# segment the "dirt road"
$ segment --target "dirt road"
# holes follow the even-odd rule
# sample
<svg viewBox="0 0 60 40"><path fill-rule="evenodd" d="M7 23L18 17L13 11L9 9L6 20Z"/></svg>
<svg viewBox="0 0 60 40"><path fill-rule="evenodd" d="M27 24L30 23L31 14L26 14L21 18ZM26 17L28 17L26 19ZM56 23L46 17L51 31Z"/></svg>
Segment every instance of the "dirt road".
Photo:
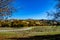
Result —
<svg viewBox="0 0 60 40"><path fill-rule="evenodd" d="M18 31L30 30L35 27L28 27L26 28L22 28L18 29L6 30L1 29L0 32L12 32L15 31L13 32Z"/></svg>

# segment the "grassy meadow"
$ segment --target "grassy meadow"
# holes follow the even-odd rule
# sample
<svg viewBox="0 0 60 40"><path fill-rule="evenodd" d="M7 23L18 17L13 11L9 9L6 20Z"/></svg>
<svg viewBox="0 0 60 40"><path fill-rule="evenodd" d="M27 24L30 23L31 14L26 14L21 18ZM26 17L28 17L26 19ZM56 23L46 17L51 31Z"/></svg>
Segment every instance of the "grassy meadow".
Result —
<svg viewBox="0 0 60 40"><path fill-rule="evenodd" d="M53 35L60 34L60 26L32 26L34 27L28 30L23 30L19 31L21 30L17 31L5 31L7 32L3 31L0 31L0 38L3 38L1 39L6 38L15 38L13 37L18 38L23 38L33 36L38 36L49 35ZM29 28L31 27L24 27L22 28L0 28L0 30L15 30L22 29L25 28L23 29Z"/></svg>

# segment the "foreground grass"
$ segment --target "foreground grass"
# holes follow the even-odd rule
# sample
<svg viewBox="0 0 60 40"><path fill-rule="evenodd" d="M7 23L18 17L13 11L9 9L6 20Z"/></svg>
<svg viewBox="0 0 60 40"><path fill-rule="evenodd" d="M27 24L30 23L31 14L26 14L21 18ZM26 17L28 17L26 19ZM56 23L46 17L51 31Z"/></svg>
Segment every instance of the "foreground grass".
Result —
<svg viewBox="0 0 60 40"><path fill-rule="evenodd" d="M48 35L53 35L60 34L60 26L55 27L57 26L37 26L35 27L30 30L20 31L18 31L14 32L16 31L10 32L0 32L0 37L9 38L16 37L14 38L24 37L35 36L39 35L37 36ZM9 30L8 28L7 30Z"/></svg>

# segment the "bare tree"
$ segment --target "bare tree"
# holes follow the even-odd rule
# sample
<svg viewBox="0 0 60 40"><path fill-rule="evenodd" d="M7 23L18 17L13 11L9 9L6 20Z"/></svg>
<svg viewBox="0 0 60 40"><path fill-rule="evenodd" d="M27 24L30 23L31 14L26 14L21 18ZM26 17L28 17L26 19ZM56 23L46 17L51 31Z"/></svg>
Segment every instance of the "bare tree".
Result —
<svg viewBox="0 0 60 40"><path fill-rule="evenodd" d="M55 12L54 17L55 19L60 21L60 0L55 0L57 1L56 10L56 14Z"/></svg>
<svg viewBox="0 0 60 40"><path fill-rule="evenodd" d="M12 12L16 11L14 10L16 9L12 6L12 2L14 1L10 0L0 0L0 21L2 19L6 19L11 16L12 16Z"/></svg>
<svg viewBox="0 0 60 40"><path fill-rule="evenodd" d="M60 0L55 0L57 3L55 7L56 8L56 12L52 12L52 13L47 12L48 16L53 16L53 20L55 20L60 21Z"/></svg>

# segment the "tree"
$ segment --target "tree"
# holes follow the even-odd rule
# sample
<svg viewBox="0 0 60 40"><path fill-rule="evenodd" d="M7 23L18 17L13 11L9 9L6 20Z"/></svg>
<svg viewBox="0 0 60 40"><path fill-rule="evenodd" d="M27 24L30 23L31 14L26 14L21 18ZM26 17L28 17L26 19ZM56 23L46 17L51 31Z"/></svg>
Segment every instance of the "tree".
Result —
<svg viewBox="0 0 60 40"><path fill-rule="evenodd" d="M49 14L47 15L51 17L52 16L53 16L53 20L58 21L60 21L60 0L55 0L57 3L55 9L56 7L56 12L51 12L53 13L46 12Z"/></svg>
<svg viewBox="0 0 60 40"><path fill-rule="evenodd" d="M54 17L55 17L55 19L60 21L60 0L57 0L56 11L56 13Z"/></svg>
<svg viewBox="0 0 60 40"><path fill-rule="evenodd" d="M0 0L0 20L3 19L7 19L7 18L12 16L12 12L16 11L14 10L16 9L12 6L12 2L14 1L10 0Z"/></svg>

